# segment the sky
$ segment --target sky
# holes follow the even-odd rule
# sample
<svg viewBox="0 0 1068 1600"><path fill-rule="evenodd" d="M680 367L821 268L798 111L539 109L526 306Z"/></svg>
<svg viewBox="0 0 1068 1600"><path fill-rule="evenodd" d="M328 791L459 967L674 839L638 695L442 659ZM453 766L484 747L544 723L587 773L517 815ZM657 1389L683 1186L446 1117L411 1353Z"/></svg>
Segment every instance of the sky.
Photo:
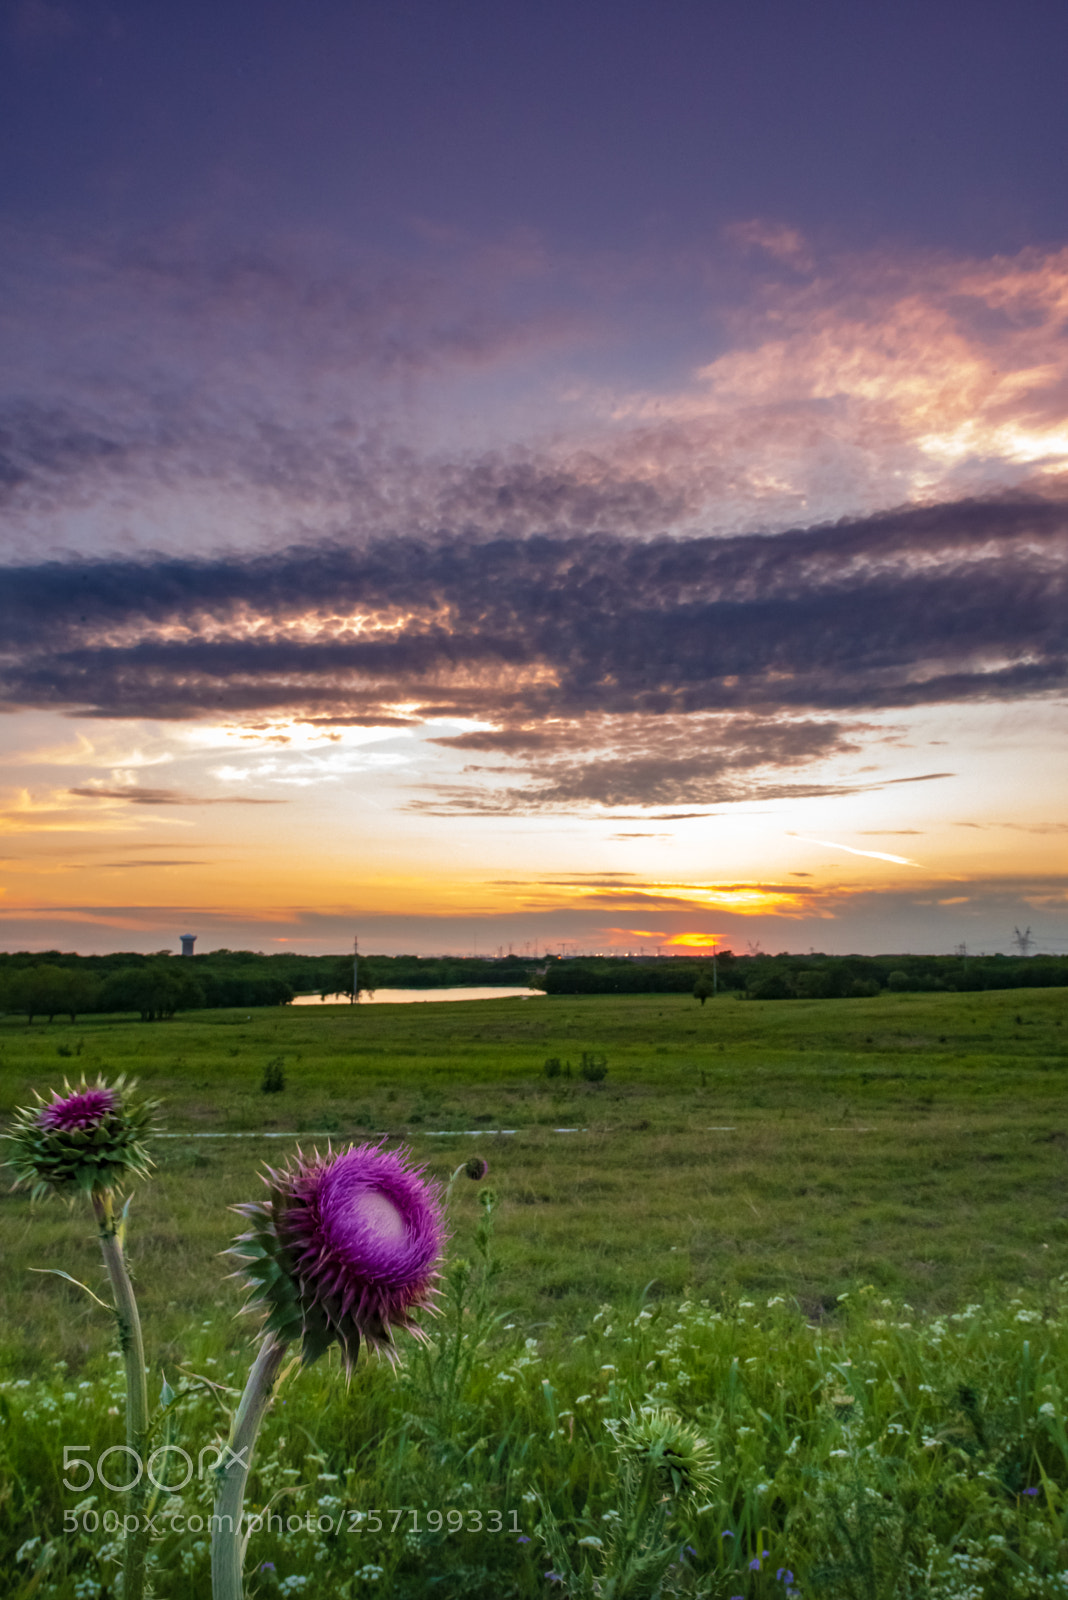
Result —
<svg viewBox="0 0 1068 1600"><path fill-rule="evenodd" d="M834 0L542 0L534 7L479 0L182 0L0 0L0 949L176 950L180 933L197 933L197 949L408 952L999 951L1068 951L1068 9L1042 0L926 0L865 7Z"/></svg>

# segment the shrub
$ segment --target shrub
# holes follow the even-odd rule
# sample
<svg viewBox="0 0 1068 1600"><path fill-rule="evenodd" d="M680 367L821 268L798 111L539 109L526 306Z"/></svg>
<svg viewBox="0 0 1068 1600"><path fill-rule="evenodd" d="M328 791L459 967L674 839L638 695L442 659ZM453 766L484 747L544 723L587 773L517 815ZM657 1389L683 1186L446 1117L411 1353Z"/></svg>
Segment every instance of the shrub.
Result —
<svg viewBox="0 0 1068 1600"><path fill-rule="evenodd" d="M702 1007L708 998L714 996L715 988L712 980L707 973L700 973L693 987L693 996L700 1001Z"/></svg>
<svg viewBox="0 0 1068 1600"><path fill-rule="evenodd" d="M283 1091L285 1087L284 1056L280 1055L269 1060L265 1066L261 1086L262 1093L275 1093Z"/></svg>
<svg viewBox="0 0 1068 1600"><path fill-rule="evenodd" d="M582 1078L590 1082L601 1082L607 1074L606 1056L583 1052L579 1068L579 1073Z"/></svg>

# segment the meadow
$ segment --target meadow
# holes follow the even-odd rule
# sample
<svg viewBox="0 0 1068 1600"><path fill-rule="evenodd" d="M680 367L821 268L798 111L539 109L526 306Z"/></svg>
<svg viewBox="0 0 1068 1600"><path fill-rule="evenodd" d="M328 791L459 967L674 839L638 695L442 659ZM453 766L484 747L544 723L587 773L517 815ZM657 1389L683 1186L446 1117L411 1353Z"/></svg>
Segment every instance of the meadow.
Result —
<svg viewBox="0 0 1068 1600"><path fill-rule="evenodd" d="M680 1510L679 1554L661 1588L616 1589L627 1594L958 1596L1068 1594L1065 1500L1068 1466L1058 1375L1068 1354L1067 992L1019 991L777 1003L669 996L584 996L468 1003L196 1013L156 1025L99 1017L72 1026L0 1020L0 1116L69 1075L130 1072L166 1106L156 1177L134 1197L129 1248L153 1363L185 1388L191 1429L209 1429L224 1397L187 1374L240 1383L253 1337L221 1253L237 1227L228 1205L257 1196L257 1167L303 1142L401 1139L441 1178L473 1152L489 1160L491 1194L455 1189L451 1319L442 1319L427 1361L406 1356L399 1379L362 1362L349 1394L329 1358L297 1380L266 1433L257 1488L262 1502L283 1488L338 1508L491 1506L520 1518L506 1540L418 1527L384 1538L263 1537L258 1593L590 1595L619 1513L619 1429L632 1408L667 1406L698 1424L721 1465L704 1513ZM62 1485L60 1436L93 1445L113 1434L108 1319L73 1283L29 1271L56 1267L100 1290L101 1274L88 1215L4 1192L0 1410L10 1489L0 1508L9 1591L79 1600L111 1595L99 1538L54 1536L74 1497ZM203 1541L186 1534L161 1550L160 1596L206 1597ZM575 1568L546 1552L553 1517L565 1531ZM583 1054L608 1065L600 1083L579 1076ZM260 1086L271 1065L286 1087L268 1095Z"/></svg>

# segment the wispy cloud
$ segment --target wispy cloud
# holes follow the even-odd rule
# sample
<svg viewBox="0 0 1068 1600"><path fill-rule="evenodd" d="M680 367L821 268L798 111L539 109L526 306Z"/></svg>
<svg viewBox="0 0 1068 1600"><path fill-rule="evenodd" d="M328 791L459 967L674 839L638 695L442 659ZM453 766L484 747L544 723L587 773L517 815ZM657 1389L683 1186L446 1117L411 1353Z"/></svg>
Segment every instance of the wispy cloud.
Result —
<svg viewBox="0 0 1068 1600"><path fill-rule="evenodd" d="M835 850L842 851L851 855L885 861L891 863L904 866L918 867L920 864L908 858L884 852L866 850L833 841L812 838L806 835L795 835L804 842L817 844Z"/></svg>
<svg viewBox="0 0 1068 1600"><path fill-rule="evenodd" d="M381 534L431 536L442 527L513 538L542 533L692 534L786 527L928 498L948 500L1066 471L1068 251L1032 251L983 261L908 253L821 254L790 225L766 219L729 229L725 250L758 251L741 276L720 258L559 259L534 242L426 240L422 263L359 252L325 237L234 243L189 225L156 234L68 236L6 224L0 237L0 284L8 314L0 325L0 480L8 550L51 548L279 547L301 528L314 540L353 523ZM649 388L608 375L641 367L651 305L660 320L676 298L688 308L673 336L695 355Z"/></svg>
<svg viewBox="0 0 1068 1600"><path fill-rule="evenodd" d="M106 801L115 801L144 806L201 806L226 804L255 805L276 805L286 803L280 799L256 798L241 795L197 796L175 789L146 787L133 784L108 785L104 782L91 782L83 786L72 787L68 792L71 796Z"/></svg>

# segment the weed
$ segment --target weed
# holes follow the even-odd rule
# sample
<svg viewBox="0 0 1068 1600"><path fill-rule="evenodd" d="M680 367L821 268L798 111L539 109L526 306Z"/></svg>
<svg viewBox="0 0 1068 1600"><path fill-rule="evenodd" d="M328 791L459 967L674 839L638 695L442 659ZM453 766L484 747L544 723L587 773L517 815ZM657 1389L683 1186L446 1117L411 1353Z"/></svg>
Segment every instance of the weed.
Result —
<svg viewBox="0 0 1068 1600"><path fill-rule="evenodd" d="M286 1085L284 1066L285 1059L284 1055L279 1055L269 1059L265 1066L261 1083L261 1090L264 1094L282 1092Z"/></svg>
<svg viewBox="0 0 1068 1600"><path fill-rule="evenodd" d="M607 1074L607 1063L605 1055L583 1052L581 1058L579 1069L580 1076L587 1081L594 1083L603 1081Z"/></svg>

